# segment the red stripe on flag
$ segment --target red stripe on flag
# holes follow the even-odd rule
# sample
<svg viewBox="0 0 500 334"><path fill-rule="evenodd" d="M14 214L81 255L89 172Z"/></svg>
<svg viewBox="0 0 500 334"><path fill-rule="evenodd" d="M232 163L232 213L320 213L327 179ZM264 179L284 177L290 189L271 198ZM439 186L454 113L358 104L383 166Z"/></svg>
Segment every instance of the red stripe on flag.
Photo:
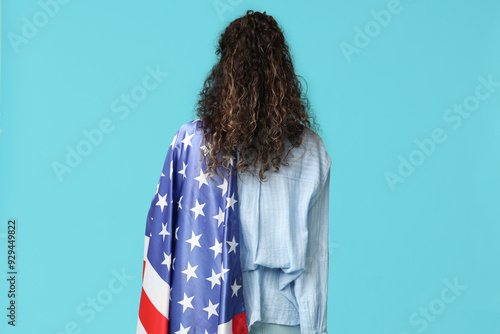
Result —
<svg viewBox="0 0 500 334"><path fill-rule="evenodd" d="M161 314L155 307L152 303L148 296L142 288L141 300L140 302L139 317L141 322L144 328L148 334L168 334L168 319Z"/></svg>
<svg viewBox="0 0 500 334"><path fill-rule="evenodd" d="M248 334L248 329L246 319L246 314L247 313L243 312L242 313L235 315L232 320L232 332L235 334Z"/></svg>

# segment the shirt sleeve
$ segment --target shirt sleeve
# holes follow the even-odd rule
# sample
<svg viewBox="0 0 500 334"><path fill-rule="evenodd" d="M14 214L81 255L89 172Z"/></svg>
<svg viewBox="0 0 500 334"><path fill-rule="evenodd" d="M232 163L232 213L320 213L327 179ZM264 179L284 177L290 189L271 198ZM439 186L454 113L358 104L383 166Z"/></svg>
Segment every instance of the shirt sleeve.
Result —
<svg viewBox="0 0 500 334"><path fill-rule="evenodd" d="M322 183L317 194L312 198L307 217L308 238L305 257L305 268L301 275L294 281L294 292L299 308L299 312L301 333L313 334L326 334L328 286L329 248L328 236L329 230L329 197L330 175L330 167L328 167L326 175L323 179Z"/></svg>

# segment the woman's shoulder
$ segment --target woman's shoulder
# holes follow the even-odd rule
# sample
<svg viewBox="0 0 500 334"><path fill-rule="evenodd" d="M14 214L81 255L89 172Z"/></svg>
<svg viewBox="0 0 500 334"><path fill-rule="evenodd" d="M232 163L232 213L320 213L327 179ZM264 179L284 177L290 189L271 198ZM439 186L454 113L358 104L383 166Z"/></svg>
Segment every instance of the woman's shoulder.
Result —
<svg viewBox="0 0 500 334"><path fill-rule="evenodd" d="M203 136L203 132L200 126L201 123L199 119L195 120L186 122L179 126L170 144L173 149L181 149L182 152L186 151L187 147L195 145L199 145Z"/></svg>
<svg viewBox="0 0 500 334"><path fill-rule="evenodd" d="M181 133L189 132L187 133L192 133L196 131L198 134L201 133L201 119L197 119L183 123L180 127L179 126L178 133L183 132Z"/></svg>
<svg viewBox="0 0 500 334"><path fill-rule="evenodd" d="M313 130L309 128L305 127L304 129L303 136L302 147L303 145L307 152L308 150L310 155L319 157L318 158L329 166L331 164L331 160L326 148L326 146L322 138L318 133Z"/></svg>
<svg viewBox="0 0 500 334"><path fill-rule="evenodd" d="M178 137L184 138L186 136L193 137L197 138L203 134L203 132L201 128L201 119L197 119L190 121L186 122L179 126L175 136Z"/></svg>
<svg viewBox="0 0 500 334"><path fill-rule="evenodd" d="M303 168L317 171L315 178L315 182L318 184L323 184L331 167L332 162L329 154L326 148L326 146L321 136L313 130L306 127L303 133L303 138L301 146L303 156L302 163Z"/></svg>

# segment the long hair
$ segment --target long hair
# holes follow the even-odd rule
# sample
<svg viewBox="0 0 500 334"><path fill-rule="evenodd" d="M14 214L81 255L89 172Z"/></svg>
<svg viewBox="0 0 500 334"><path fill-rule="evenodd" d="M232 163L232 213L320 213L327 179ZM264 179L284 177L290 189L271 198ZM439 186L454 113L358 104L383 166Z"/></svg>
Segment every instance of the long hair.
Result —
<svg viewBox="0 0 500 334"><path fill-rule="evenodd" d="M318 127L310 113L310 104L308 98L302 94L302 87L295 72L290 52L282 31L273 17L259 12L248 10L245 15L231 22L220 36L216 50L219 59L206 78L196 106L196 114L200 120L207 146L205 159L210 177L219 172L221 166L229 170L229 160L235 149L240 155L236 168L238 172L246 172L253 163L254 168L259 166L258 175L261 182L266 179L264 174L273 166L274 172L278 172L281 164L287 166L285 151L285 141L289 141L292 148L301 145L303 132L306 127L310 129ZM221 154L221 161L216 157Z"/></svg>

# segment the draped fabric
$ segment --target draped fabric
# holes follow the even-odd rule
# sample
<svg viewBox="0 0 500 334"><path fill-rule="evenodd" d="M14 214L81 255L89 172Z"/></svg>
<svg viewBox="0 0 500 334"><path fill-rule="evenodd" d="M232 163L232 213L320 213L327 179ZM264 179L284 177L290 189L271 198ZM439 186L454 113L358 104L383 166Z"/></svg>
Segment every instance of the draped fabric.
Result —
<svg viewBox="0 0 500 334"><path fill-rule="evenodd" d="M161 175L147 215L145 235L142 289L136 333L158 334L175 333L199 333L203 334L224 333L248 334L242 288L243 283L240 260L239 219L239 207L237 185L237 175L235 167L237 157L234 153L229 163L230 171L222 168L223 176L214 175L214 182L206 174L207 164L201 159L207 150L204 142L200 119L182 125L175 135L169 147Z"/></svg>

